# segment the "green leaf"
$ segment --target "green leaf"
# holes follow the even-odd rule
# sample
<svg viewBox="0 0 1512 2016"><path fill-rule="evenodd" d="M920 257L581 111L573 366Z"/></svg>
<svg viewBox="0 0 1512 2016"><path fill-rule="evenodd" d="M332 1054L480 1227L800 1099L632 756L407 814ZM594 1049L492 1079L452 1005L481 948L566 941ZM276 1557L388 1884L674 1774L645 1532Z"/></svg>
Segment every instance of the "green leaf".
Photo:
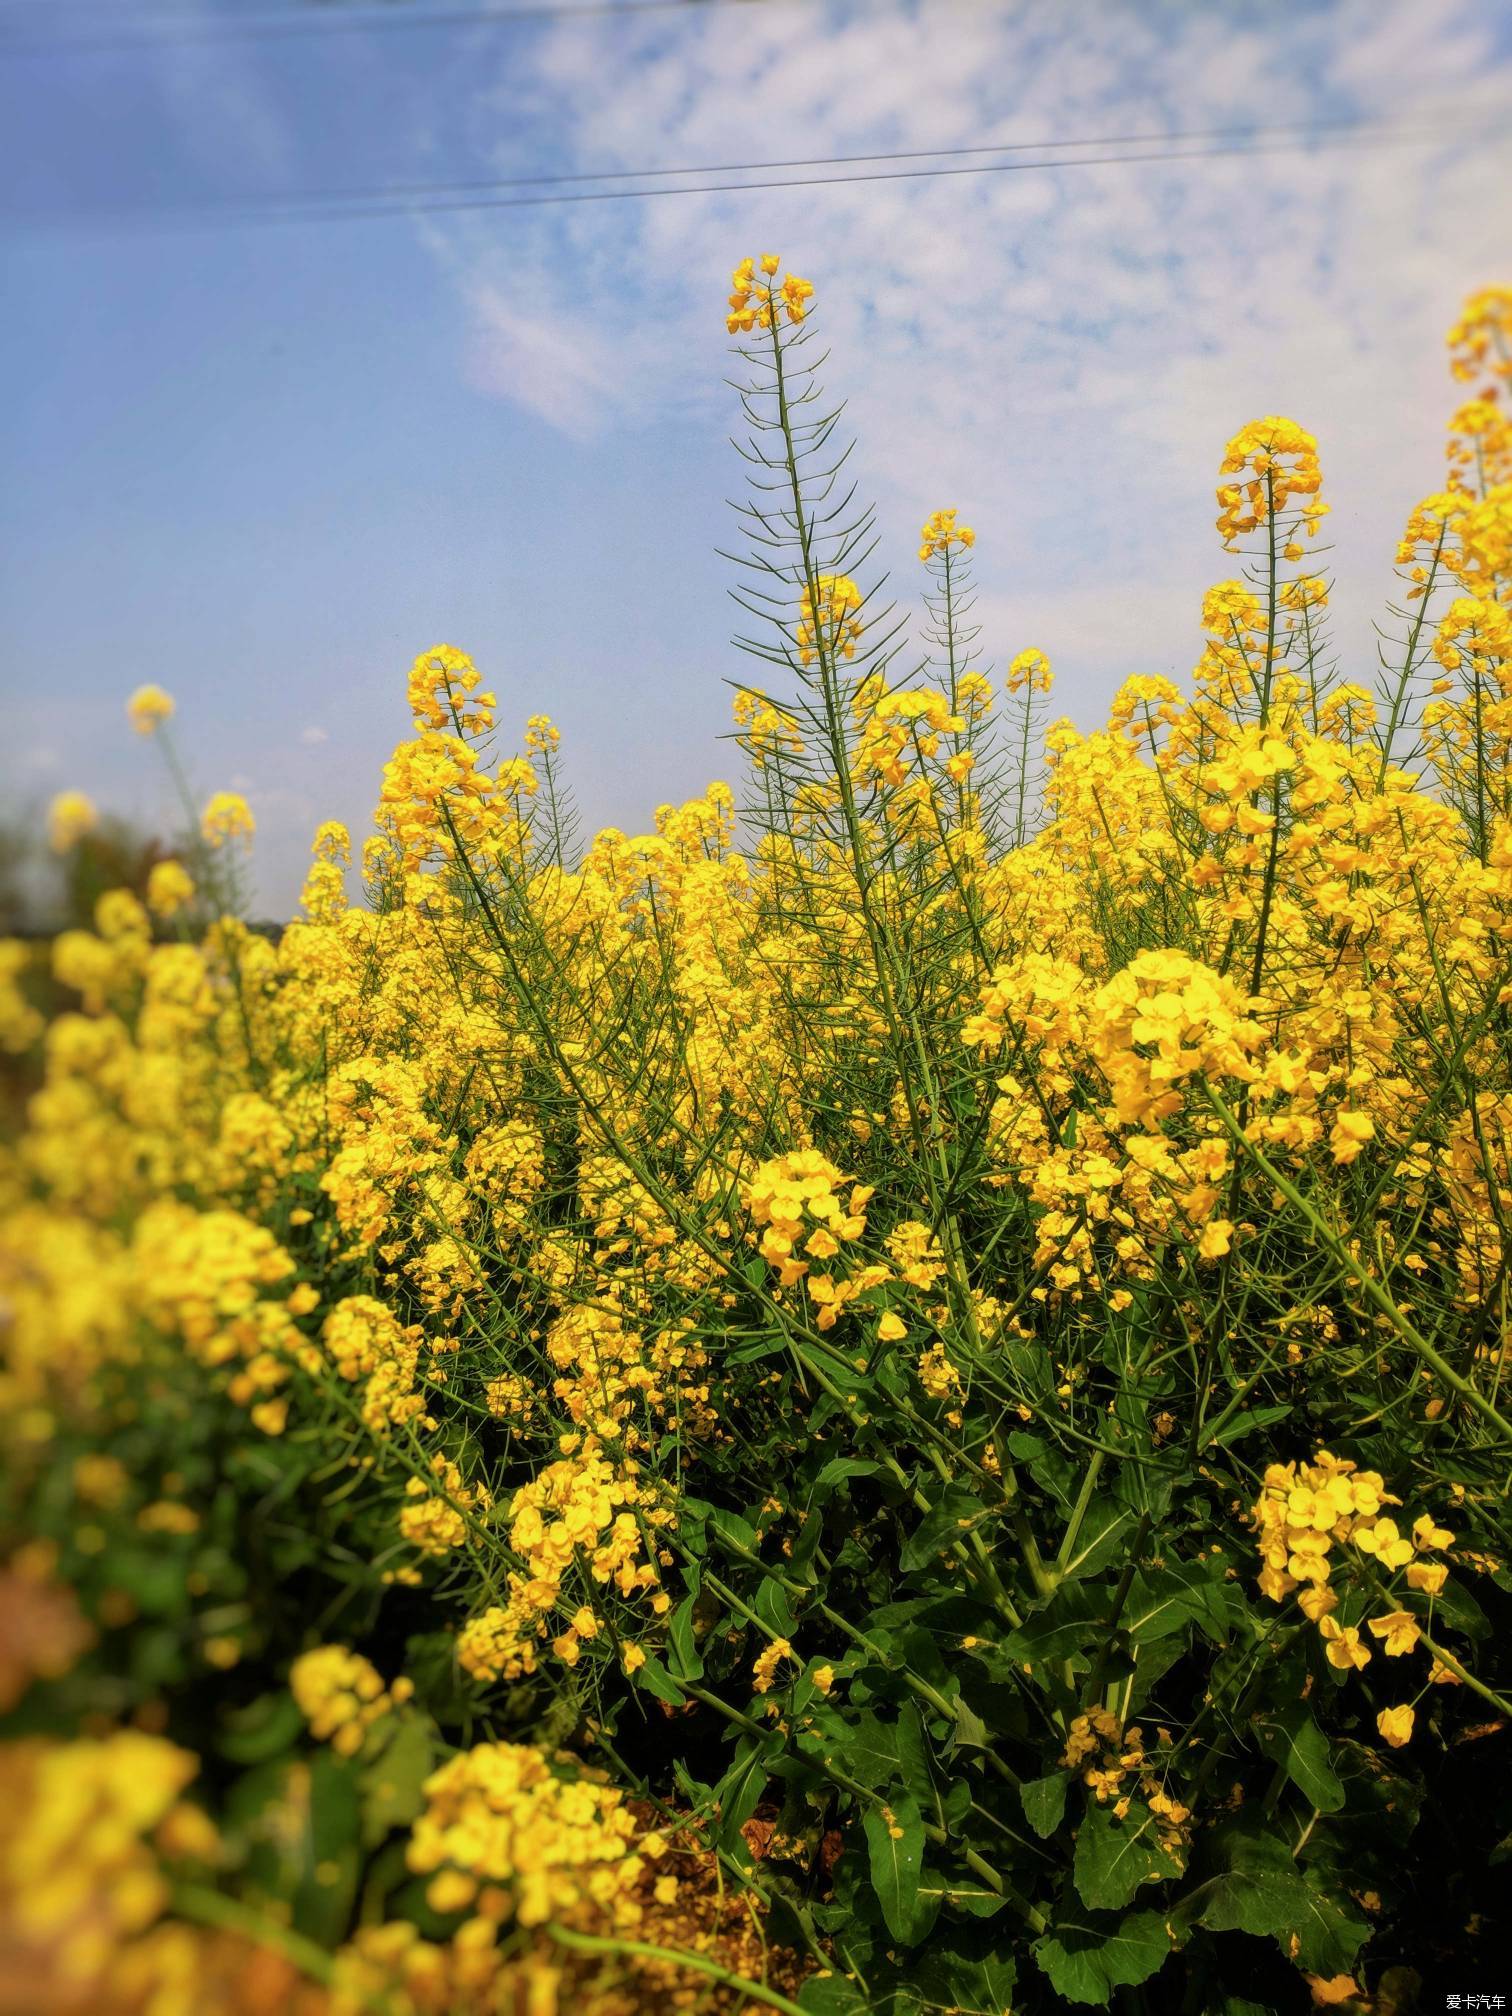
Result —
<svg viewBox="0 0 1512 2016"><path fill-rule="evenodd" d="M1095 1909L1118 1909L1130 1902L1139 1886L1146 1882L1172 1879L1182 1874L1182 1864L1160 1845L1154 1817L1142 1801L1134 1800L1122 1821L1115 1816L1112 1803L1102 1804L1090 1799L1076 1838L1073 1873L1076 1889L1083 1902Z"/></svg>
<svg viewBox="0 0 1512 2016"><path fill-rule="evenodd" d="M985 1721L961 1697L955 1701L955 1723L946 1747L946 1757L953 1757L959 1752L990 1747L989 1733Z"/></svg>
<svg viewBox="0 0 1512 2016"><path fill-rule="evenodd" d="M759 1585L753 1606L758 1616L779 1636L790 1637L797 1630L797 1619L785 1588L773 1578L767 1575Z"/></svg>
<svg viewBox="0 0 1512 2016"><path fill-rule="evenodd" d="M917 1702L911 1698L902 1705L894 1734L901 1776L907 1788L922 1800L932 1799L933 1793L933 1778L931 1770L930 1750Z"/></svg>
<svg viewBox="0 0 1512 2016"><path fill-rule="evenodd" d="M975 1928L938 1928L910 1977L930 2004L952 2011L954 2016L1003 2016L1011 2010L1017 1970L1012 1955L1002 1950L1000 1940Z"/></svg>
<svg viewBox="0 0 1512 2016"><path fill-rule="evenodd" d="M1066 1562L1063 1572L1067 1578L1097 1574L1109 1566L1125 1547L1138 1522L1138 1516L1133 1508L1109 1497L1093 1499L1084 1517L1073 1552Z"/></svg>
<svg viewBox="0 0 1512 2016"><path fill-rule="evenodd" d="M673 1706L681 1706L687 1697L668 1671L657 1658L648 1655L645 1664L636 1670L631 1681L637 1689Z"/></svg>
<svg viewBox="0 0 1512 2016"><path fill-rule="evenodd" d="M914 1944L931 1929L939 1903L919 1896L924 1842L923 1824L917 1802L909 1792L894 1793L886 1805L869 1804L862 1823L868 1846L871 1880L888 1932L902 1944Z"/></svg>
<svg viewBox="0 0 1512 2016"><path fill-rule="evenodd" d="M1284 1839L1268 1830L1240 1828L1215 1845L1229 1857L1230 1868L1217 1880L1198 1920L1211 1931L1239 1931L1276 1938L1283 1952L1308 1970L1328 1978L1349 1971L1370 1929L1366 1921L1350 1915L1345 1888L1330 1871L1305 1873L1298 1868Z"/></svg>
<svg viewBox="0 0 1512 2016"><path fill-rule="evenodd" d="M374 1848L395 1828L408 1826L424 1808L423 1784L436 1764L433 1731L428 1719L412 1713L402 1718L394 1735L376 1761L363 1770L361 1781L361 1829L364 1846Z"/></svg>
<svg viewBox="0 0 1512 2016"><path fill-rule="evenodd" d="M737 1746L735 1761L713 1790L720 1812L718 1835L721 1846L730 1850L740 1838L740 1830L759 1804L769 1778L769 1764L772 1753L770 1740L742 1737Z"/></svg>
<svg viewBox="0 0 1512 2016"><path fill-rule="evenodd" d="M1289 1402L1252 1409L1243 1409L1237 1413L1206 1443L1205 1447L1227 1446L1256 1429L1271 1425L1287 1417L1293 1411Z"/></svg>
<svg viewBox="0 0 1512 2016"><path fill-rule="evenodd" d="M1206 1563L1175 1563L1156 1570L1136 1572L1120 1625L1135 1646L1150 1643L1196 1622L1212 1639L1221 1642L1228 1636L1228 1616L1212 1573Z"/></svg>
<svg viewBox="0 0 1512 2016"><path fill-rule="evenodd" d="M768 1335L749 1340L724 1353L724 1362L730 1365L740 1365L754 1362L783 1353L788 1349L787 1340L779 1334L773 1333Z"/></svg>
<svg viewBox="0 0 1512 2016"><path fill-rule="evenodd" d="M1069 1512L1074 1495L1072 1487L1075 1475L1071 1464L1040 1437L1023 1430L1011 1432L1008 1441L1010 1453L1016 1463L1025 1464L1038 1485L1049 1495L1056 1498Z"/></svg>
<svg viewBox="0 0 1512 2016"><path fill-rule="evenodd" d="M885 1724L870 1710L861 1710L853 1719L831 1706L816 1704L813 1713L817 1742L809 1734L799 1738L800 1751L817 1753L827 1761L836 1762L850 1775L871 1790L890 1784L901 1773L894 1728Z"/></svg>
<svg viewBox="0 0 1512 2016"><path fill-rule="evenodd" d="M1106 1586L1063 1581L1043 1608L1033 1614L1002 1643L1005 1655L1014 1666L1049 1666L1080 1655L1086 1660L1105 1631L1112 1593Z"/></svg>
<svg viewBox="0 0 1512 2016"><path fill-rule="evenodd" d="M1269 1757L1283 1765L1288 1775L1313 1807L1328 1814L1338 1810L1344 1803L1344 1789L1332 1768L1328 1741L1316 1723L1306 1703L1296 1699L1255 1717L1253 1725L1262 1748Z"/></svg>
<svg viewBox="0 0 1512 2016"><path fill-rule="evenodd" d="M1156 1974L1173 1948L1159 1913L1148 1911L1129 1914L1120 1920L1061 1920L1031 1945L1032 1956L1059 1995L1068 2002L1106 2007L1114 1988L1138 1986Z"/></svg>
<svg viewBox="0 0 1512 2016"><path fill-rule="evenodd" d="M1019 1788L1019 1796L1026 1820L1039 1838L1046 1839L1054 1833L1063 1819L1070 1778L1064 1771L1056 1771L1039 1779L1022 1783Z"/></svg>
<svg viewBox="0 0 1512 2016"><path fill-rule="evenodd" d="M669 1668L677 1679L696 1680L703 1676L704 1662L698 1647L693 1627L693 1613L698 1599L696 1594L688 1594L673 1612L669 1624Z"/></svg>
<svg viewBox="0 0 1512 2016"><path fill-rule="evenodd" d="M915 1531L904 1544L900 1556L900 1568L906 1573L925 1567L940 1553L986 1517L986 1509L977 1498L958 1485L948 1485Z"/></svg>
<svg viewBox="0 0 1512 2016"><path fill-rule="evenodd" d="M1002 1894L982 1886L963 1883L946 1884L921 1881L919 1892L921 1901L936 1902L968 1917L983 1918L994 1916L1005 1907L1006 1899Z"/></svg>
<svg viewBox="0 0 1512 2016"><path fill-rule="evenodd" d="M291 1904L293 1929L323 1945L335 1946L348 1924L356 1892L359 1865L358 1834L360 1820L357 1772L353 1765L323 1750L310 1765L308 1819L301 1876Z"/></svg>
<svg viewBox="0 0 1512 2016"><path fill-rule="evenodd" d="M865 1996L855 1984L836 1974L815 1975L805 1981L797 1997L800 2007L816 2016L868 2016L869 2005Z"/></svg>
<svg viewBox="0 0 1512 2016"><path fill-rule="evenodd" d="M740 1515L721 1508L711 1508L708 1517L708 1524L715 1534L738 1548L754 1554L758 1549L758 1536L753 1524Z"/></svg>
<svg viewBox="0 0 1512 2016"><path fill-rule="evenodd" d="M220 1754L235 1764L249 1766L269 1761L286 1753L300 1740L305 1728L305 1718L290 1693L282 1691L261 1697L246 1708L230 1712L225 1717L225 1732L218 1739L216 1747Z"/></svg>
<svg viewBox="0 0 1512 2016"><path fill-rule="evenodd" d="M816 1488L829 1489L842 1482L855 1477L869 1477L877 1475L883 1468L881 1464L874 1461L851 1458L834 1458L825 1464L815 1481Z"/></svg>

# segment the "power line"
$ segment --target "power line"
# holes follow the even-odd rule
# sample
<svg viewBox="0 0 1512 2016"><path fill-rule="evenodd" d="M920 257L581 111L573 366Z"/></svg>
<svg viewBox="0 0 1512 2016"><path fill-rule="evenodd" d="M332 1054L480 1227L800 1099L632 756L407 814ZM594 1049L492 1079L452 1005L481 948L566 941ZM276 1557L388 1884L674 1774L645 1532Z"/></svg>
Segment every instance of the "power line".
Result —
<svg viewBox="0 0 1512 2016"><path fill-rule="evenodd" d="M286 207L242 210L227 218L175 215L170 221L183 229L210 222L263 223L314 223L347 222L394 217L700 195L754 193L801 188L826 188L896 181L1072 169L1097 166L1134 166L1173 162L1310 153L1322 148L1355 149L1432 144L1446 137L1473 138L1461 125L1453 133L1321 135L1310 146L1293 141L1248 143L1140 153L1108 153L1075 158L1001 161L818 177L804 177L670 187L558 191L525 195L461 197L455 200L383 202L364 207L308 208Z"/></svg>
<svg viewBox="0 0 1512 2016"><path fill-rule="evenodd" d="M181 201L168 205L120 205L105 214L130 214L142 208L175 213L332 203L356 205L413 196L450 195L493 190L547 188L595 182L636 182L678 177L755 174L802 168L826 168L1010 154L1061 152L1069 149L1258 141L1285 136L1320 137L1337 133L1406 132L1405 122L1359 115L1248 126L1073 137L731 163L656 166L617 170L560 172L387 183L360 188L334 187L285 191L259 191ZM1436 115L1425 108L1417 117L1432 120Z"/></svg>
<svg viewBox="0 0 1512 2016"><path fill-rule="evenodd" d="M555 3L523 4L453 8L425 12L394 11L358 17L332 13L253 22L211 22L154 33L60 35L26 41L0 40L0 55L19 56L89 53L221 43L295 39L355 33L534 24L583 19L631 18L657 13L771 5L776 0L559 0Z"/></svg>

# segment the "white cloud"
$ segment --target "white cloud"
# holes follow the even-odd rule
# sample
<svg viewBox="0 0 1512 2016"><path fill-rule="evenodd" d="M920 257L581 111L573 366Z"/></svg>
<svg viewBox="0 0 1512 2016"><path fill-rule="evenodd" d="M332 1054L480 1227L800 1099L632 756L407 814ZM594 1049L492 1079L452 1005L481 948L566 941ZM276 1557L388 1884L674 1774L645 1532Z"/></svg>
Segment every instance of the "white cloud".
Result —
<svg viewBox="0 0 1512 2016"><path fill-rule="evenodd" d="M538 280L534 285L517 269L507 290L484 279L469 279L464 288L469 320L466 360L466 377L478 391L509 400L577 439L595 434L621 398L622 376L614 344L598 334L591 320L551 304Z"/></svg>
<svg viewBox="0 0 1512 2016"><path fill-rule="evenodd" d="M299 736L300 743L307 746L314 747L324 744L330 740L329 730L320 725L309 725L301 730Z"/></svg>
<svg viewBox="0 0 1512 2016"><path fill-rule="evenodd" d="M706 407L712 440L729 425L729 398L712 368L726 271L739 255L773 246L817 282L833 387L849 396L864 486L877 497L887 548L906 565L917 520L937 503L958 504L980 531L982 579L1011 583L988 603L1001 653L1036 635L1088 694L1134 663L1191 650L1200 583L1232 569L1212 535L1212 490L1224 440L1255 412L1289 411L1320 434L1342 582L1340 637L1348 653L1367 652L1396 530L1414 498L1439 482L1442 420L1453 402L1439 343L1462 292L1505 274L1509 122L1492 138L1474 107L1501 106L1512 80L1490 0L1356 0L1308 10L945 6L714 9L696 20L562 24L501 75L494 104L527 102L579 169L751 160L1375 115L1436 124L1432 145L1404 147L1356 133L1319 147L1132 167L1086 166L516 212L507 265L490 226L459 217L437 235L471 316L470 381L581 436ZM1453 128L1435 110L1447 99L1460 108ZM506 144L501 173L522 161Z"/></svg>

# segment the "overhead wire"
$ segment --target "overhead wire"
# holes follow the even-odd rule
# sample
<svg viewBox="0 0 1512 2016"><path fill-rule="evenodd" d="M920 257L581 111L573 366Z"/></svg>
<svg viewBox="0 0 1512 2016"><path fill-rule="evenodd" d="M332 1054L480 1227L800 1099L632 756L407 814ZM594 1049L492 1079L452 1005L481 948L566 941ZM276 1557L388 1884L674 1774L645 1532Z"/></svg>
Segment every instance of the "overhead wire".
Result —
<svg viewBox="0 0 1512 2016"><path fill-rule="evenodd" d="M315 204L357 205L422 196L443 196L495 190L549 188L597 182L633 182L713 175L750 175L794 169L829 168L1000 155L1061 152L1074 149L1262 141L1275 138L1325 136L1337 133L1406 132L1408 122L1365 115L1342 115L1334 118L1277 122L1260 125L1106 134L748 161L435 179L277 191L248 191L155 204L158 211L193 212ZM150 206L121 204L104 214L129 214ZM1418 116L1430 120L1435 116L1425 110Z"/></svg>
<svg viewBox="0 0 1512 2016"><path fill-rule="evenodd" d="M782 0L526 0L524 4L415 11L395 9L360 15L331 11L258 21L205 20L190 27L173 26L157 32L61 34L10 41L0 34L0 56L26 56L199 46L224 43L303 39L339 34L489 27L590 19L633 19L641 15L782 5Z"/></svg>
<svg viewBox="0 0 1512 2016"><path fill-rule="evenodd" d="M1142 165L1229 158L1271 157L1279 154L1427 145L1451 138L1466 140L1476 137L1460 122L1451 130L1428 132L1318 130L1307 139L1248 140L1210 146L1154 147L1142 140L1145 150L1052 158L958 162L943 166L888 169L848 174L606 189L554 189L518 194L394 198L391 191L380 191L372 198L352 196L333 208L326 199L274 198L262 207L229 206L224 209L83 214L72 221L86 225L95 221L189 229L208 224L355 222L386 218L707 195L754 193L1025 172L1059 172L1076 168ZM1044 147L1105 146L1107 141L1084 140L1040 144ZM711 170L642 170L646 174L696 174ZM912 157L847 157L861 161Z"/></svg>

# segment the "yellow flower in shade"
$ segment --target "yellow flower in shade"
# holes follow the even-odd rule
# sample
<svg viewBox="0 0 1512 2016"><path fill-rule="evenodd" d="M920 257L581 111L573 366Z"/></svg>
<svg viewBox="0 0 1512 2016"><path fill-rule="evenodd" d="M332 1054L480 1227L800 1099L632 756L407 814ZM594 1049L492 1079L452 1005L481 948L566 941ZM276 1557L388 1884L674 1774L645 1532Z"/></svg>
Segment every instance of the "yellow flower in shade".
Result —
<svg viewBox="0 0 1512 2016"><path fill-rule="evenodd" d="M201 830L204 838L213 847L218 848L235 839L250 841L255 831L255 819L244 797L235 792L218 792L211 797L201 814Z"/></svg>
<svg viewBox="0 0 1512 2016"><path fill-rule="evenodd" d="M1421 1561L1413 1561L1407 1566L1405 1578L1409 1587L1430 1595L1436 1595L1441 1592L1447 1580L1448 1570L1444 1564Z"/></svg>
<svg viewBox="0 0 1512 2016"><path fill-rule="evenodd" d="M161 686L149 683L137 688L126 703L126 712L133 728L138 734L150 735L164 722L171 718L175 710L174 699Z"/></svg>
<svg viewBox="0 0 1512 2016"><path fill-rule="evenodd" d="M1352 1163L1358 1156L1364 1144L1374 1138L1375 1130L1374 1120L1367 1113L1347 1111L1337 1114L1330 1136L1330 1146L1334 1161L1340 1164Z"/></svg>
<svg viewBox="0 0 1512 2016"><path fill-rule="evenodd" d="M1374 1555L1387 1570L1403 1566L1412 1560L1414 1550L1411 1542L1400 1533L1394 1521L1388 1518L1381 1518L1369 1526L1357 1527L1353 1536L1355 1543L1363 1552Z"/></svg>
<svg viewBox="0 0 1512 2016"><path fill-rule="evenodd" d="M1436 1525L1430 1515L1424 1514L1415 1521L1412 1530L1413 1540L1419 1550L1449 1548L1453 1543L1455 1534Z"/></svg>
<svg viewBox="0 0 1512 2016"><path fill-rule="evenodd" d="M1342 1670L1361 1669L1370 1661L1372 1655L1361 1639L1358 1629L1353 1626L1340 1626L1333 1616L1329 1615L1320 1620L1319 1631L1326 1644L1326 1656L1330 1664Z"/></svg>
<svg viewBox="0 0 1512 2016"><path fill-rule="evenodd" d="M753 1691L764 1694L770 1691L774 1683L777 1668L783 1661L792 1657L792 1649L790 1641L780 1637L771 1641L756 1659L753 1671Z"/></svg>
<svg viewBox="0 0 1512 2016"><path fill-rule="evenodd" d="M647 1655L642 1647L635 1643L628 1643L622 1649L622 1665L626 1675L632 1675L646 1664Z"/></svg>
<svg viewBox="0 0 1512 2016"><path fill-rule="evenodd" d="M886 1311L878 1324L877 1336L881 1342L893 1342L903 1340L908 1335L907 1327L894 1311Z"/></svg>
<svg viewBox="0 0 1512 2016"><path fill-rule="evenodd" d="M49 840L54 852L67 853L98 826L100 816L93 802L82 791L70 790L57 795L49 807Z"/></svg>
<svg viewBox="0 0 1512 2016"><path fill-rule="evenodd" d="M1209 1221L1202 1231L1198 1246L1199 1257L1206 1260L1219 1258L1230 1252L1234 1225L1228 1219L1218 1218Z"/></svg>
<svg viewBox="0 0 1512 2016"><path fill-rule="evenodd" d="M832 1665L824 1664L814 1669L811 1677L813 1684L821 1694L828 1695L832 1689L836 1675Z"/></svg>
<svg viewBox="0 0 1512 2016"><path fill-rule="evenodd" d="M1409 1612L1398 1610L1370 1620L1367 1627L1373 1636L1384 1641L1383 1649L1388 1657L1402 1656L1413 1651L1421 1634L1419 1625Z"/></svg>
<svg viewBox="0 0 1512 2016"><path fill-rule="evenodd" d="M1412 1737L1415 1715L1412 1705L1397 1705L1381 1710L1377 1717L1377 1727L1380 1734L1391 1747L1403 1747Z"/></svg>

